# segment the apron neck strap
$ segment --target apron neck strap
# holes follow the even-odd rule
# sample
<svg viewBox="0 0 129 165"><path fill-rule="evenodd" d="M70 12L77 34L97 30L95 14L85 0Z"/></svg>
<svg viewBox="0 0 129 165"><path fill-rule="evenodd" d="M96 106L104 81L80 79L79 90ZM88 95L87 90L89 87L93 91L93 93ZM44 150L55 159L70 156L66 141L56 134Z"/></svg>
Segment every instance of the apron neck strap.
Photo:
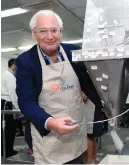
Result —
<svg viewBox="0 0 129 165"><path fill-rule="evenodd" d="M43 66L46 65L45 59L44 59L39 46L37 43L37 49L38 55L42 66L43 64Z"/></svg>
<svg viewBox="0 0 129 165"><path fill-rule="evenodd" d="M67 56L62 46L60 44L60 51L62 54L65 60L65 61L69 61Z"/></svg>
<svg viewBox="0 0 129 165"><path fill-rule="evenodd" d="M37 50L40 61L42 65L46 65L45 59L44 59L39 46L37 43ZM62 46L60 44L60 52L61 52L63 56L65 61L69 61L67 56Z"/></svg>

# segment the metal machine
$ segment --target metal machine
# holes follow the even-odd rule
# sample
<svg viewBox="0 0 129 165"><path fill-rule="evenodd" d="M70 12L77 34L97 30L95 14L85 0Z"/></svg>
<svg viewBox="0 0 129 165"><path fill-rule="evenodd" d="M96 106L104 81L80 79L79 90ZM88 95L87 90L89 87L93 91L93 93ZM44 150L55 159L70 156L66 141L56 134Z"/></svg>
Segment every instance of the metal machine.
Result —
<svg viewBox="0 0 129 165"><path fill-rule="evenodd" d="M104 108L103 109L108 118L114 118L108 122L111 127L111 135L113 138L113 142L117 138L119 142L119 148L115 142L115 145L119 151L123 149L123 144L116 133L112 132L119 121L115 117L122 113L123 105L126 96L124 95L125 83L127 89L127 77L129 73L128 65L127 65L129 57L129 48L128 43L129 39L128 35L129 27L129 16L127 11L126 11L129 6L128 0L106 0L108 1L100 0L87 0L85 17L83 37L82 50L77 50L72 52L72 58L74 62L80 61L84 61L86 67L88 72L101 99Z"/></svg>

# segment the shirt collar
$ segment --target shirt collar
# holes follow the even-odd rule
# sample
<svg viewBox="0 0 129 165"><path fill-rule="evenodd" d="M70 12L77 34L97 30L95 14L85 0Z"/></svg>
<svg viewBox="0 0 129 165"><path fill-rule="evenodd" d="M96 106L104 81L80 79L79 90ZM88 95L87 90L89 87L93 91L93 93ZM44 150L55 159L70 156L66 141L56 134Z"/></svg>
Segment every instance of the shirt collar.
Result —
<svg viewBox="0 0 129 165"><path fill-rule="evenodd" d="M12 73L14 75L15 75L13 71L10 69L7 70Z"/></svg>
<svg viewBox="0 0 129 165"><path fill-rule="evenodd" d="M45 59L47 59L51 64L52 62L52 61L50 57L44 53L43 49L40 47L41 54L43 55ZM63 61L62 60L61 58L62 54L60 50L60 48L59 46L58 51L57 57L59 61Z"/></svg>

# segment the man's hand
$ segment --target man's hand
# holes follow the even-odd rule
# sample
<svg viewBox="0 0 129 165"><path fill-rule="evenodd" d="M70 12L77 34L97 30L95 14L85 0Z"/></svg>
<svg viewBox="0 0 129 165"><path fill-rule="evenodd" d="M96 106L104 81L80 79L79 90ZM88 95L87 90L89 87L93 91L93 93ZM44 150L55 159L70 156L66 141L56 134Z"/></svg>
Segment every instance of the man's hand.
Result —
<svg viewBox="0 0 129 165"><path fill-rule="evenodd" d="M82 98L84 102L87 100L87 97L83 91L82 93Z"/></svg>
<svg viewBox="0 0 129 165"><path fill-rule="evenodd" d="M62 135L65 134L67 134L74 131L75 130L80 126L78 125L71 126L65 125L69 122L75 122L75 120L74 120L70 117L64 117L60 118L52 118L48 120L47 124L47 128L56 132Z"/></svg>

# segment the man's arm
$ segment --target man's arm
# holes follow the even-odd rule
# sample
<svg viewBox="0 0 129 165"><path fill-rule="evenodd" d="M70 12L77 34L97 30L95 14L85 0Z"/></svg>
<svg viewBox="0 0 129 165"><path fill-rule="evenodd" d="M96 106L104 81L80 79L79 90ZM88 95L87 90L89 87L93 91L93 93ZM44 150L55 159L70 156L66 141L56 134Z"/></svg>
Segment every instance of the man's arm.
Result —
<svg viewBox="0 0 129 165"><path fill-rule="evenodd" d="M23 63L25 63L22 59L18 58L16 62L17 67L16 78L16 92L18 97L18 101L19 107L21 111L24 115L26 119L32 122L32 123L37 129L40 133L42 137L43 136L47 135L50 131L49 131L44 128L45 122L51 115L47 113L44 109L39 106L38 100L38 96L36 90L35 84L34 81L34 77L32 72L30 68Z"/></svg>

